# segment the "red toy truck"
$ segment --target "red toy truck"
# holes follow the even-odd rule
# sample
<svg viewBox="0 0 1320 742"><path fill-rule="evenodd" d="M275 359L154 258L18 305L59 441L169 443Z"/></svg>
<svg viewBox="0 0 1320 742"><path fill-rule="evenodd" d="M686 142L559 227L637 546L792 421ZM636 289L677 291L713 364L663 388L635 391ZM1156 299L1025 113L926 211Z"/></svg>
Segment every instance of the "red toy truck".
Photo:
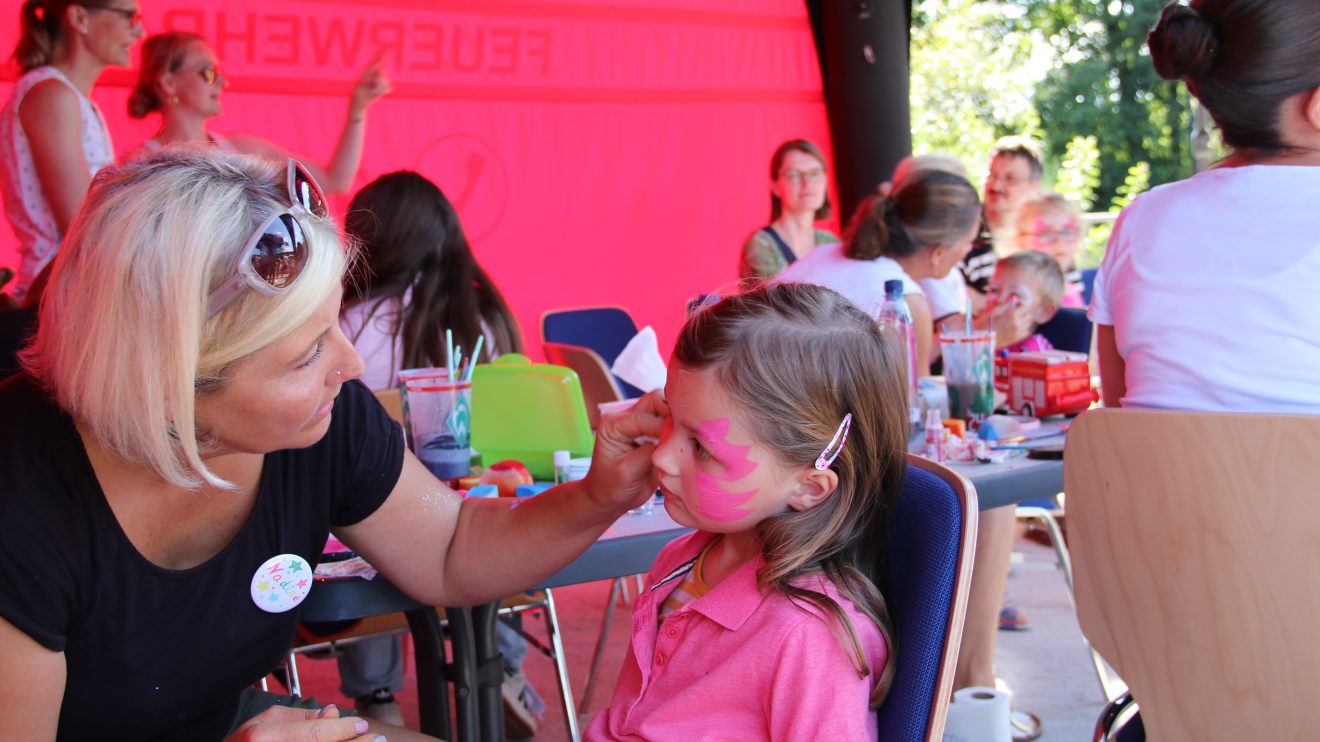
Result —
<svg viewBox="0 0 1320 742"><path fill-rule="evenodd" d="M995 388L1007 395L1006 407L1013 413L1039 417L1061 414L1075 414L1084 411L1100 397L1092 387L1089 364L1086 354L1055 350L1011 354L995 360Z"/></svg>

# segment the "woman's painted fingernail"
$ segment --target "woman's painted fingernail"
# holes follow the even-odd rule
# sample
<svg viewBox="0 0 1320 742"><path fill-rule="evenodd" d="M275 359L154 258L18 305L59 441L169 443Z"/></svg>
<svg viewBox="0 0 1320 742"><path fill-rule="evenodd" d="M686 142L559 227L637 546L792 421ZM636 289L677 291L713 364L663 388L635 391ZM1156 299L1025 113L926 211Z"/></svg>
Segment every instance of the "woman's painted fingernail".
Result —
<svg viewBox="0 0 1320 742"><path fill-rule="evenodd" d="M365 719L359 718L355 720L355 733L360 735L365 733L368 731L369 725Z"/></svg>
<svg viewBox="0 0 1320 742"><path fill-rule="evenodd" d="M382 735L378 735L373 738L373 742L387 742L386 737Z"/></svg>

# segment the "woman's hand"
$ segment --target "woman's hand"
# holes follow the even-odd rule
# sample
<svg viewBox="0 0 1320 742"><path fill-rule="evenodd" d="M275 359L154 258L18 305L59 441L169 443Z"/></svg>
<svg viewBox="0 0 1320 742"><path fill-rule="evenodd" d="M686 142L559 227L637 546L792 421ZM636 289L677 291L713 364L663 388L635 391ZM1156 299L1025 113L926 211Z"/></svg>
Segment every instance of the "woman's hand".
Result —
<svg viewBox="0 0 1320 742"><path fill-rule="evenodd" d="M368 722L361 718L340 718L339 709L332 704L322 709L307 709L273 706L244 723L227 738L226 742L371 742L381 737L368 733Z"/></svg>
<svg viewBox="0 0 1320 742"><path fill-rule="evenodd" d="M996 350L1004 348L1019 342L1031 336L1037 330L1032 308L1019 301L1014 300L998 303L989 311L989 326L995 333Z"/></svg>
<svg viewBox="0 0 1320 742"><path fill-rule="evenodd" d="M383 59L377 56L363 71L353 89L350 100L350 117L355 118L361 116L377 100L392 91L392 86L383 68Z"/></svg>
<svg viewBox="0 0 1320 742"><path fill-rule="evenodd" d="M592 464L584 483L591 496L599 502L616 505L619 509L639 505L652 495L655 489L654 473L651 458L669 411L659 392L651 392L639 399L637 403L625 411L603 415L598 428Z"/></svg>

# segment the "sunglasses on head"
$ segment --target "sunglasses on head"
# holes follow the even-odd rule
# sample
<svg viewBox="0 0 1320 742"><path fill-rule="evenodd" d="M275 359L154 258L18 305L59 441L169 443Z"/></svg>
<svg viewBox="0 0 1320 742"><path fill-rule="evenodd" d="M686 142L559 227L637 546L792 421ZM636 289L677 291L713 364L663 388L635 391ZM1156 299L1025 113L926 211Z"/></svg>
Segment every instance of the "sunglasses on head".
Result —
<svg viewBox="0 0 1320 742"><path fill-rule="evenodd" d="M305 267L311 249L301 225L296 217L300 213L326 217L328 213L323 193L308 171L297 161L290 159L287 167L286 186L291 208L267 219L247 242L233 271L208 297L208 319L223 310L249 288L270 296L278 296L290 287Z"/></svg>

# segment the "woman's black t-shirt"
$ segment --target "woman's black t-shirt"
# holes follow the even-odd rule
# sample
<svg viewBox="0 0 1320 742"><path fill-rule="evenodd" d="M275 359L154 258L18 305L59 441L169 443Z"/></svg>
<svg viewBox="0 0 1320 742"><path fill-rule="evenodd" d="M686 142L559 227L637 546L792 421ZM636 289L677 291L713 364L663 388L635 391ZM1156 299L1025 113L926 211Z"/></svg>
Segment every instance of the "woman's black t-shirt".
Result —
<svg viewBox="0 0 1320 742"><path fill-rule="evenodd" d="M19 374L0 385L0 616L48 649L65 653L67 680L57 739L219 740L233 721L240 692L270 671L291 646L297 610L271 614L258 608L250 594L254 573L271 556L295 553L315 567L330 527L355 524L375 511L393 489L402 469L404 443L400 432L368 390L356 381L345 384L336 400L328 433L312 447L266 454L254 509L233 540L211 559L189 570L166 570L147 561L127 539L107 503L71 419L28 376Z"/></svg>

